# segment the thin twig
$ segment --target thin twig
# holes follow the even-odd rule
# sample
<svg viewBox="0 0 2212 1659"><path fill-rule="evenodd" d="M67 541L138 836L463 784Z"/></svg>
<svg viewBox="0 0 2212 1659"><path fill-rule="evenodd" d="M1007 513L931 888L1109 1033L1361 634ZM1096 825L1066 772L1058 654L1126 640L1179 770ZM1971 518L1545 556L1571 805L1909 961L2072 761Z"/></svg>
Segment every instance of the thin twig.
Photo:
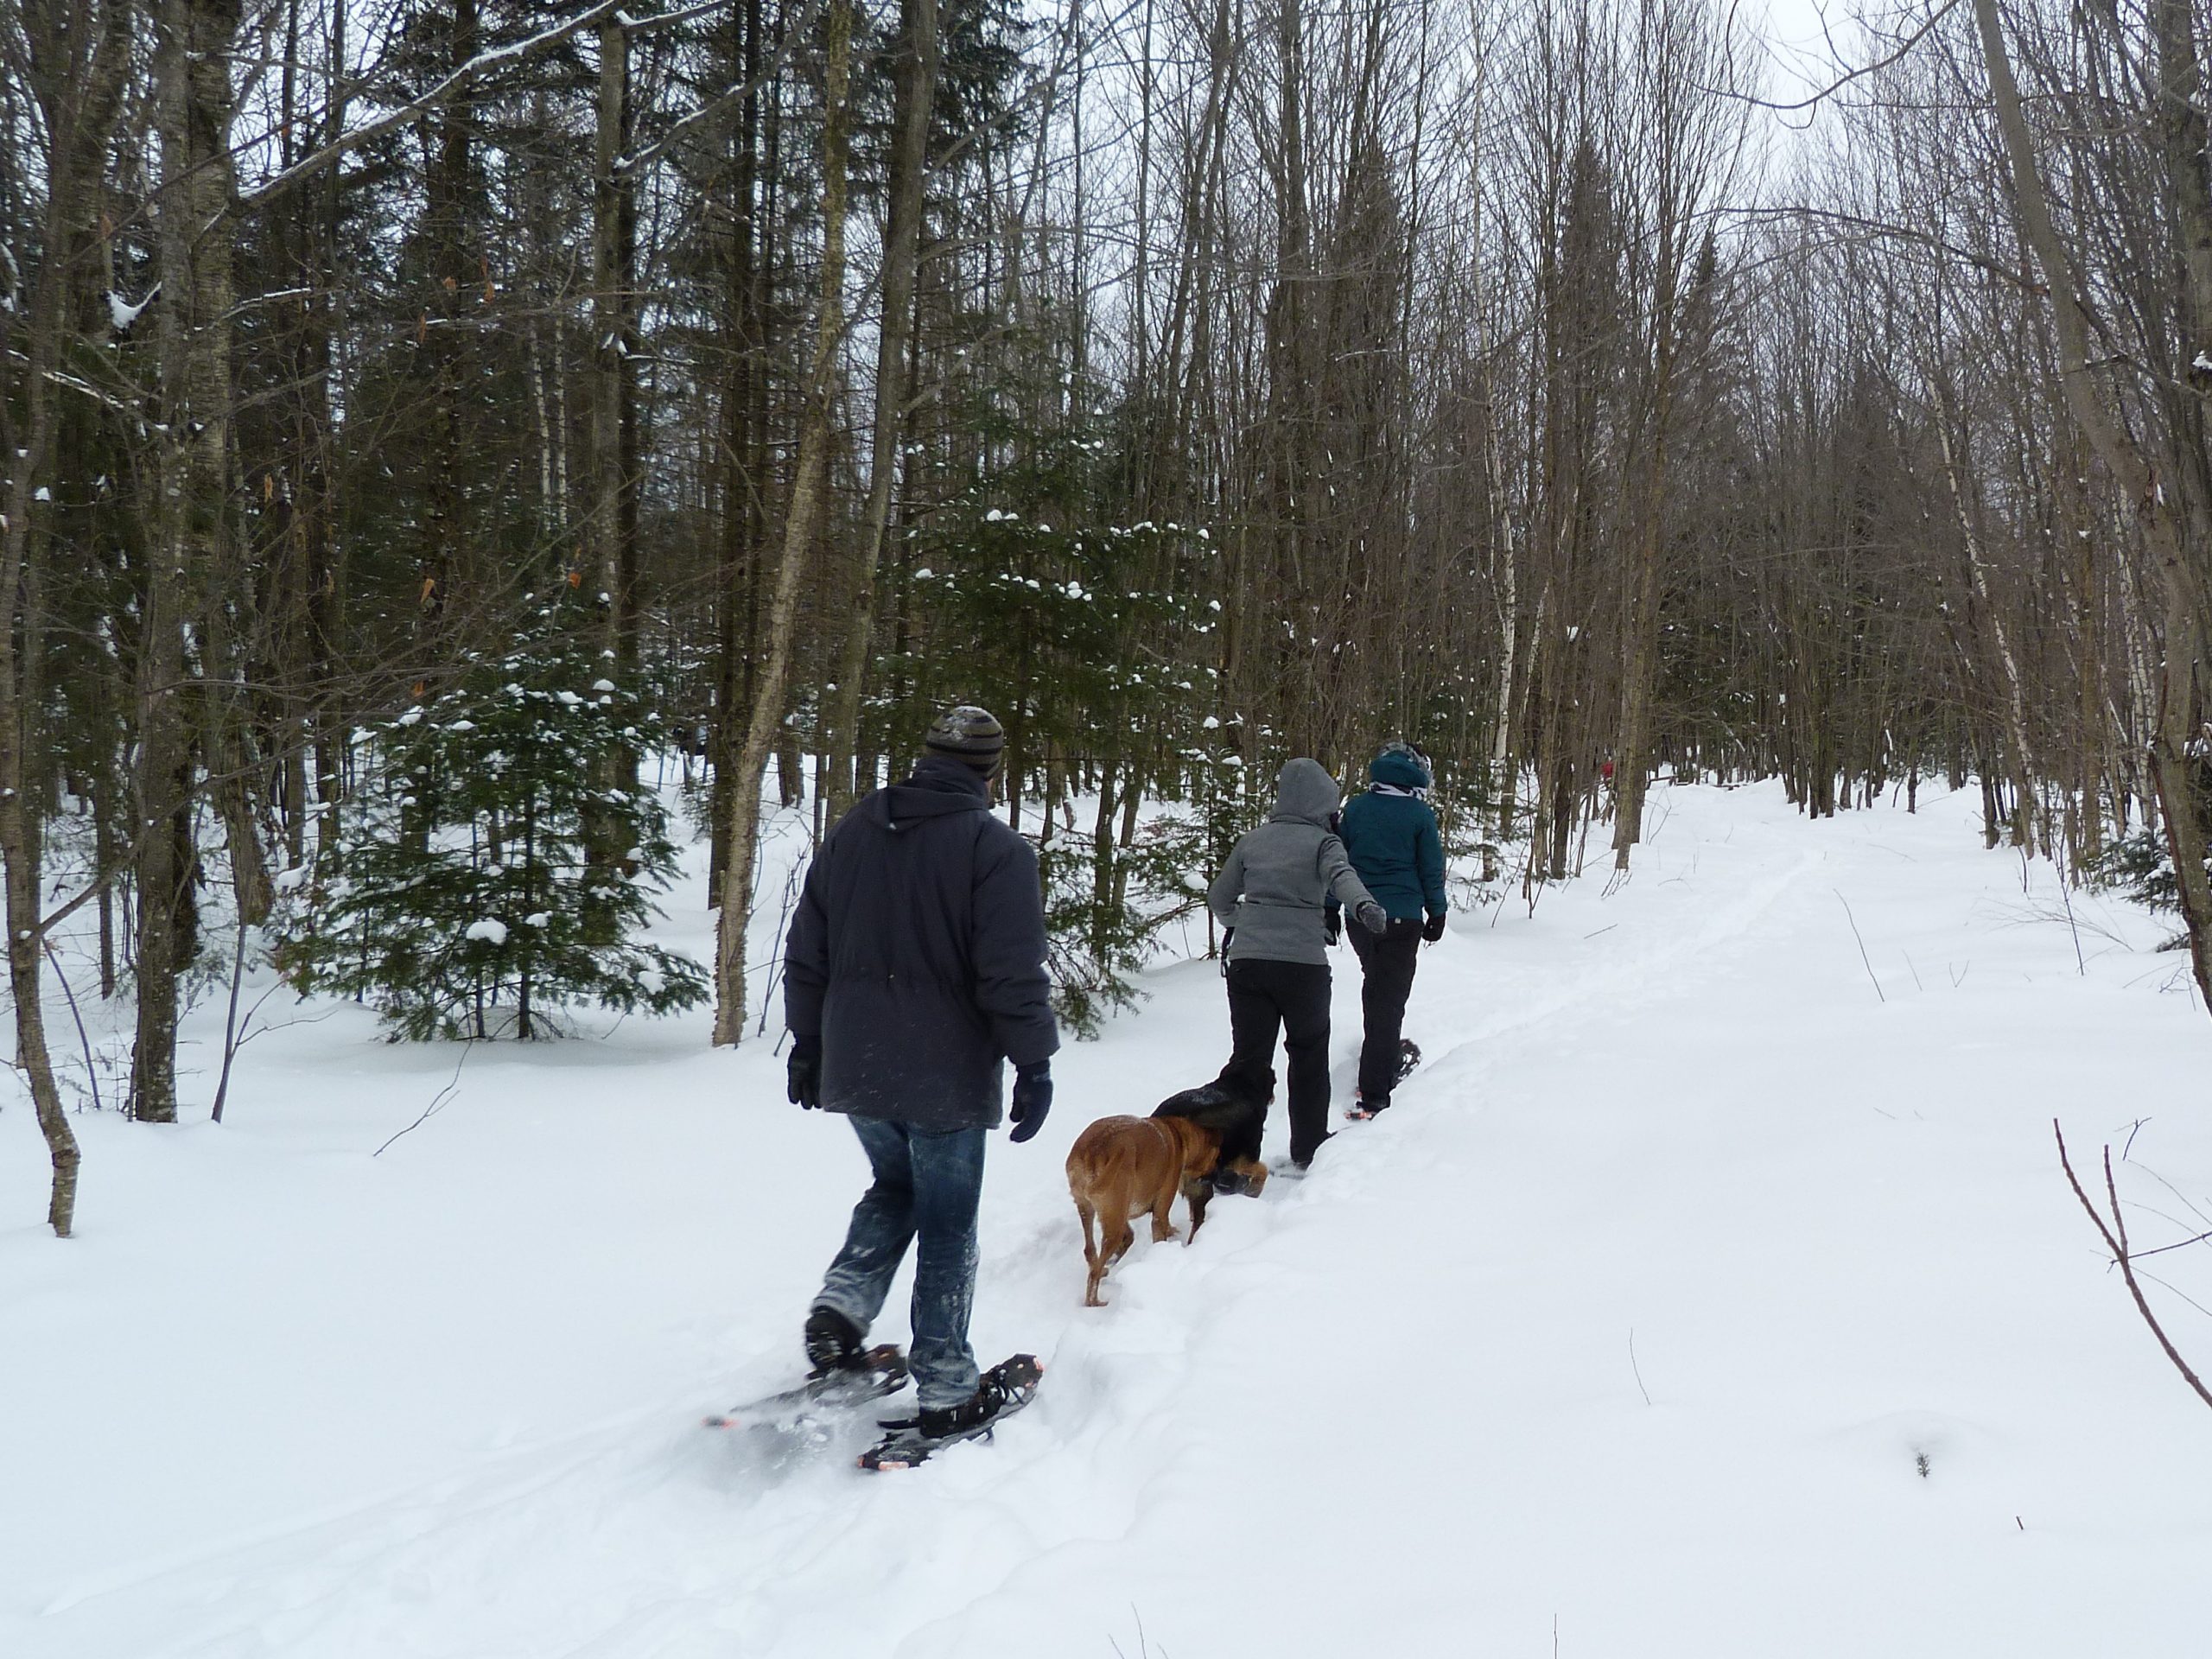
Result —
<svg viewBox="0 0 2212 1659"><path fill-rule="evenodd" d="M765 1035L769 1009L783 974L784 962L781 943L787 936L791 914L797 902L804 865L795 862L786 875L776 936L779 943L776 955L769 965L755 1035Z"/></svg>
<svg viewBox="0 0 2212 1659"><path fill-rule="evenodd" d="M2152 1311L2135 1274L2113 1171L2109 1145L2103 1149L2104 1173L2112 1214L2110 1225L2088 1198L2073 1169L2058 1120L2054 1119L2053 1127L2063 1171L2077 1199L2094 1226L2119 1268L2142 1319L2173 1365L2204 1403L2212 1408L2212 1392L2178 1351Z"/></svg>
<svg viewBox="0 0 2212 1659"><path fill-rule="evenodd" d="M223 1055L210 1119L213 1123L222 1123L228 1084L238 1049L238 1007L245 960L247 925L242 914L237 918L234 957L228 992Z"/></svg>
<svg viewBox="0 0 2212 1659"><path fill-rule="evenodd" d="M41 941L45 952L63 989L79 1035L86 1068L87 1078L95 1110L102 1109L96 1069L88 1035L72 987L54 950L49 938Z"/></svg>
<svg viewBox="0 0 2212 1659"><path fill-rule="evenodd" d="M2205 1231L2186 1239L2135 1254L2133 1259L2139 1262L2158 1255L2202 1243L2212 1239L2212 1231Z"/></svg>
<svg viewBox="0 0 2212 1659"><path fill-rule="evenodd" d="M1886 1003L1886 996L1872 968L1865 944L1849 906L1839 889L1833 889L1846 911L1847 917L1859 946L1866 971L1877 991L1878 997L1882 1002Z"/></svg>
<svg viewBox="0 0 2212 1659"><path fill-rule="evenodd" d="M251 190L239 193L233 206L240 211L255 209L300 182L389 133L423 119L463 95L477 92L476 79L495 69L507 68L531 60L615 11L621 0L597 0L581 12L521 41L505 43L476 54L409 103L345 134Z"/></svg>
<svg viewBox="0 0 2212 1659"><path fill-rule="evenodd" d="M1636 1353L1633 1327L1630 1327L1628 1340L1629 1354L1634 1376L1647 1408L1653 1403L1641 1375Z"/></svg>
<svg viewBox="0 0 2212 1659"><path fill-rule="evenodd" d="M372 1157L378 1156L399 1138L410 1132L438 1112L455 1093L462 1069L475 1039L465 1039L452 1077L444 1087L415 1121L397 1132L372 1153Z"/></svg>
<svg viewBox="0 0 2212 1659"><path fill-rule="evenodd" d="M1782 102L1737 92L1732 87L1700 87L1709 96L1738 99L1751 106L1784 114L1815 109L1859 79L1869 78L1898 63L1939 27L1955 4L1955 0L1946 0L1929 17L1886 55L1877 60L1844 71L1834 80L1806 98L1794 102Z"/></svg>
<svg viewBox="0 0 2212 1659"><path fill-rule="evenodd" d="M2079 928L2071 901L2071 883L2068 870L2055 866L2062 902L2072 937L2077 960L2078 976L2086 977L2086 961L2083 955Z"/></svg>

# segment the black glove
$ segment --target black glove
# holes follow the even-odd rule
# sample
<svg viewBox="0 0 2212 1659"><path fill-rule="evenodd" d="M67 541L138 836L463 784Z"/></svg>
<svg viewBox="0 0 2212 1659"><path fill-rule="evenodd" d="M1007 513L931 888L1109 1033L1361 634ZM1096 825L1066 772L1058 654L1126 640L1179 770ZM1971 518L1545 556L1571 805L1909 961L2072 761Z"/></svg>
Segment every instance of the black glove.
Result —
<svg viewBox="0 0 2212 1659"><path fill-rule="evenodd" d="M1386 910L1379 904L1370 899L1359 906L1356 913L1357 920L1370 933L1379 936L1387 932L1389 925L1389 918Z"/></svg>
<svg viewBox="0 0 2212 1659"><path fill-rule="evenodd" d="M1053 1086L1047 1061L1039 1061L1018 1066L1009 1117L1014 1126L1009 1139L1015 1143L1027 1141L1039 1130L1048 1116L1053 1095Z"/></svg>
<svg viewBox="0 0 2212 1659"><path fill-rule="evenodd" d="M1339 944L1341 937L1341 912L1334 908L1325 912L1324 923L1325 941L1328 946L1334 947Z"/></svg>
<svg viewBox="0 0 2212 1659"><path fill-rule="evenodd" d="M820 1105L819 1093L821 1046L819 1038L794 1038L787 1060L788 1100L806 1109L817 1109Z"/></svg>
<svg viewBox="0 0 2212 1659"><path fill-rule="evenodd" d="M1421 936L1425 942L1433 944L1441 939L1445 935L1449 913L1433 913L1427 917L1422 926Z"/></svg>

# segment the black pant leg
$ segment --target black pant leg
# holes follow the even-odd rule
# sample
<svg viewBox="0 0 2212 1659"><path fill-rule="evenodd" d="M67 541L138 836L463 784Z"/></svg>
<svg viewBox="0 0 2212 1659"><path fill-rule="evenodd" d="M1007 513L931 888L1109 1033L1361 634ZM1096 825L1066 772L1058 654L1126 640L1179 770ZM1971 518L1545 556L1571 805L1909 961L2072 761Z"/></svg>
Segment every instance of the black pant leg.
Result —
<svg viewBox="0 0 2212 1659"><path fill-rule="evenodd" d="M1283 1017L1265 971L1281 964L1233 960L1228 968L1227 981L1232 1039L1232 1062L1248 1074L1273 1071L1274 1051ZM1267 1118L1267 1108L1263 1103L1224 1134L1221 1160L1259 1159Z"/></svg>
<svg viewBox="0 0 2212 1659"><path fill-rule="evenodd" d="M1363 1101L1371 1104L1387 1102L1395 1088L1406 1004L1414 976L1421 942L1419 922L1396 918L1383 936L1355 937L1354 943L1363 967L1363 1038L1357 1084Z"/></svg>
<svg viewBox="0 0 2212 1659"><path fill-rule="evenodd" d="M1286 1031L1288 1104L1292 1160L1303 1165L1327 1136L1331 1089L1329 1066L1331 972L1326 964L1271 963Z"/></svg>
<svg viewBox="0 0 2212 1659"><path fill-rule="evenodd" d="M1376 936L1354 922L1345 928L1362 970L1363 1042L1357 1074L1357 1093L1363 1102L1388 1096L1389 1072L1382 1067L1380 1032L1388 1019L1379 977L1382 950L1388 936ZM1383 1078L1378 1089L1377 1077Z"/></svg>

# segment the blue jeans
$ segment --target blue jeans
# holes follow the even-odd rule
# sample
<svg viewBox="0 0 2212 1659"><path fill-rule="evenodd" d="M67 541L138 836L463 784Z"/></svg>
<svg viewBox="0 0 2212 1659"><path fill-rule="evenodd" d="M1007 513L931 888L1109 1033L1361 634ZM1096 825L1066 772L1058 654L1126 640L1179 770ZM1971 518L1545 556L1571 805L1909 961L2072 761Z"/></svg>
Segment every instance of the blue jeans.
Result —
<svg viewBox="0 0 2212 1659"><path fill-rule="evenodd" d="M910 1243L919 1239L911 1312L912 1339L909 1359L922 1407L938 1408L961 1404L976 1394L980 1375L967 1337L977 1261L976 1227L987 1131L981 1128L928 1134L899 1122L855 1116L848 1118L873 1166L874 1181L853 1211L846 1241L828 1271L814 1305L835 1309L865 1332L880 1313Z"/></svg>

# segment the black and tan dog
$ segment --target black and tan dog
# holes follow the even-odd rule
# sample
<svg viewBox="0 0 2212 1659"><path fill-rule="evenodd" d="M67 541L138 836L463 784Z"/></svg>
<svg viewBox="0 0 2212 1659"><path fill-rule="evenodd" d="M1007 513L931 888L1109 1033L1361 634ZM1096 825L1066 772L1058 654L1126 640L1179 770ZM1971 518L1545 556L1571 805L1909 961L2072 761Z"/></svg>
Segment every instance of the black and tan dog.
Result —
<svg viewBox="0 0 2212 1659"><path fill-rule="evenodd" d="M1071 1192L1083 1224L1088 1277L1085 1306L1103 1306L1098 1289L1104 1275L1132 1247L1134 1218L1149 1213L1155 1243L1175 1236L1169 1212L1179 1192L1185 1198L1192 1220L1187 1243L1195 1238L1215 1188L1257 1193L1266 1183L1267 1167L1243 1152L1255 1119L1263 1119L1273 1078L1243 1080L1226 1071L1217 1082L1173 1096L1147 1117L1121 1116L1096 1120L1079 1135L1065 1161ZM1235 1149L1226 1166L1222 1160L1224 1141Z"/></svg>

